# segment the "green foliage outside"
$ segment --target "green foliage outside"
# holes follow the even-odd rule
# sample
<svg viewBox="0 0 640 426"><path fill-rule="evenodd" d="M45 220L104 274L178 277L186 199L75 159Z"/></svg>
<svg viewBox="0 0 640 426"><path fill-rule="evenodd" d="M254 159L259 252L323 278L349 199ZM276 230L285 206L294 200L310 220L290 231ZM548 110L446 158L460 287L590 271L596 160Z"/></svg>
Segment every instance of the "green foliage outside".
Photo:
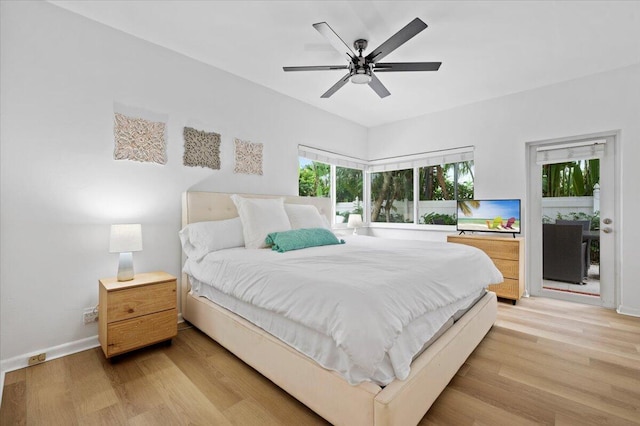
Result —
<svg viewBox="0 0 640 426"><path fill-rule="evenodd" d="M595 183L599 183L599 160L597 159L542 165L542 179L543 197L592 196Z"/></svg>
<svg viewBox="0 0 640 426"><path fill-rule="evenodd" d="M456 215L451 215L432 212L422 215L420 223L427 224L455 225L456 225Z"/></svg>
<svg viewBox="0 0 640 426"><path fill-rule="evenodd" d="M352 202L356 200L363 200L363 170L339 167L336 167L336 202Z"/></svg>
<svg viewBox="0 0 640 426"><path fill-rule="evenodd" d="M330 165L318 162L312 162L299 169L299 196L326 197L330 197L330 184L331 180L330 171Z"/></svg>

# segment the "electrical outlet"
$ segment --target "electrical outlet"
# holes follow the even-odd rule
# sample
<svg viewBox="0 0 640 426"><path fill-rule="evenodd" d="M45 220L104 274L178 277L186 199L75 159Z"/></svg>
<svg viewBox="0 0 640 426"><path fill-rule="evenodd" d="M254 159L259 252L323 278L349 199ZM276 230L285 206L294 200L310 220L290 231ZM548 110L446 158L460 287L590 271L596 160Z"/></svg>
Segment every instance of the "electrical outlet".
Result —
<svg viewBox="0 0 640 426"><path fill-rule="evenodd" d="M31 356L28 360L28 365L30 366L38 364L44 362L46 359L46 353L42 353L37 355Z"/></svg>
<svg viewBox="0 0 640 426"><path fill-rule="evenodd" d="M85 325L93 323L98 321L98 312L97 308L87 308L84 310L83 317L83 321Z"/></svg>

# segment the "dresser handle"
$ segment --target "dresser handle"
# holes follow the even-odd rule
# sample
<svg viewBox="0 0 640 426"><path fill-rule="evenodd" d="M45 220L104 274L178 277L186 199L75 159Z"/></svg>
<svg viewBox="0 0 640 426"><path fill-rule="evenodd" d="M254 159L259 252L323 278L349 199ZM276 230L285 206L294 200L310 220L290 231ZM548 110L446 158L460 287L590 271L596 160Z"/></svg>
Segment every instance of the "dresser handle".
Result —
<svg viewBox="0 0 640 426"><path fill-rule="evenodd" d="M128 313L134 313L134 309L132 308L131 307L128 311Z"/></svg>

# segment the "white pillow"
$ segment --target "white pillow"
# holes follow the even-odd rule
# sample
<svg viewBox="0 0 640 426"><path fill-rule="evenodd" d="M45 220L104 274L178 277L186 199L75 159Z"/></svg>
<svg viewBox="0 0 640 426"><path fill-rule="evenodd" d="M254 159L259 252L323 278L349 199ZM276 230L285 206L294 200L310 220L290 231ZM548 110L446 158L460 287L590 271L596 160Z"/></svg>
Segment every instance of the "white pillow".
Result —
<svg viewBox="0 0 640 426"><path fill-rule="evenodd" d="M197 261L201 259L207 254L211 252L228 248L239 247L244 246L244 240L242 223L239 217L231 219L216 221L210 221L193 223L186 226L179 232L179 234L183 249L188 257Z"/></svg>
<svg viewBox="0 0 640 426"><path fill-rule="evenodd" d="M329 229L327 220L321 216L317 208L312 205L290 204L284 204L284 207L289 219L292 229L315 228L324 228Z"/></svg>
<svg viewBox="0 0 640 426"><path fill-rule="evenodd" d="M248 249L256 249L266 247L265 240L268 234L272 232L278 232L290 230L291 226L287 215L284 209L283 198L266 199L254 198L245 198L234 194L230 197L236 206L242 223L245 246Z"/></svg>

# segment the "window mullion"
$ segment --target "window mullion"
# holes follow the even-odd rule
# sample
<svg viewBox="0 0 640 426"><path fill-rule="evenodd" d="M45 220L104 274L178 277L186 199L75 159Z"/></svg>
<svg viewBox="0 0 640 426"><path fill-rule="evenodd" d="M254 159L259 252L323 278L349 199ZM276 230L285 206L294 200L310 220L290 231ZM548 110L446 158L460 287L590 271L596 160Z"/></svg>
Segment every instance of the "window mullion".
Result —
<svg viewBox="0 0 640 426"><path fill-rule="evenodd" d="M330 166L330 195L332 202L332 223L335 224L336 217L337 213L336 202L337 204L336 177L336 166L332 164Z"/></svg>
<svg viewBox="0 0 640 426"><path fill-rule="evenodd" d="M457 200L458 200L458 178L459 164L461 163L454 163L454 199Z"/></svg>
<svg viewBox="0 0 640 426"><path fill-rule="evenodd" d="M420 192L419 187L420 167L414 167L413 172L413 197L414 201L413 206L414 224L419 224L420 222L418 214L419 214L419 198Z"/></svg>

